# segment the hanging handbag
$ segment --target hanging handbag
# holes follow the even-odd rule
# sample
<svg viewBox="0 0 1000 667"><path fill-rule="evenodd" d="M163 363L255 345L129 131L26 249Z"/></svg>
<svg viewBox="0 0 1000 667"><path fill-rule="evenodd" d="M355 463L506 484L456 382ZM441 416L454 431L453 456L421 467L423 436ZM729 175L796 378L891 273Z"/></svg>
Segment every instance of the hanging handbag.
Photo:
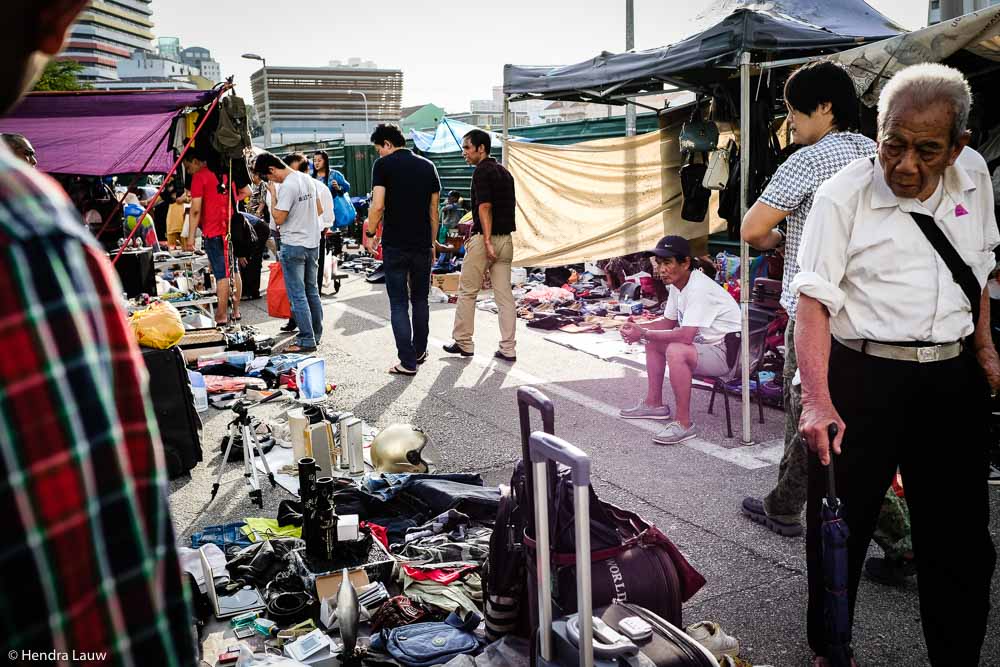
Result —
<svg viewBox="0 0 1000 667"><path fill-rule="evenodd" d="M702 182L703 187L709 190L724 190L729 180L729 171L730 153L735 147L735 142L731 139L725 148L721 148L712 152L709 158L708 167Z"/></svg>
<svg viewBox="0 0 1000 667"><path fill-rule="evenodd" d="M679 142L680 150L687 153L716 151L719 137L719 128L713 121L705 120L701 117L701 101L695 103L689 121L683 124L679 136Z"/></svg>
<svg viewBox="0 0 1000 667"><path fill-rule="evenodd" d="M681 218L690 222L703 222L707 213L711 192L703 187L702 183L707 172L707 166L704 161L700 163L694 163L694 154L690 154L687 164L680 168L679 173L681 181L683 200ZM702 152L703 160L707 161L707 155Z"/></svg>

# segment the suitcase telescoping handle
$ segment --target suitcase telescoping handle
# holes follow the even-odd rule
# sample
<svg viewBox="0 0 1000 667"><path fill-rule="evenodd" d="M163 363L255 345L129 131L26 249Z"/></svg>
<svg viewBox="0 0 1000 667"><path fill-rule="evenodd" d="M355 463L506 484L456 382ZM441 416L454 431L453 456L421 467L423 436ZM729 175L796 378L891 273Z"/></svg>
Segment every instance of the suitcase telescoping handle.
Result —
<svg viewBox="0 0 1000 667"><path fill-rule="evenodd" d="M522 455L525 467L527 502L527 510L526 532L529 537L534 537L535 532L533 507L534 503L532 466L530 465L529 438L532 431L529 411L529 407L533 407L540 412L542 423L542 429L545 433L554 434L554 406L551 400L543 393L534 387L522 386L517 389L517 397L522 447ZM555 483L554 469L550 466L549 478L551 485Z"/></svg>
<svg viewBox="0 0 1000 667"><path fill-rule="evenodd" d="M554 659L549 525L547 464L551 461L564 464L570 469L574 492L577 590L577 599L579 622L579 651L581 667L593 667L593 630L591 584L589 493L591 465L589 456L573 445L553 435L535 431L529 438L530 459L534 474L534 496L541 501L534 503L537 549L536 563L539 597L539 618L540 654L544 661L551 663Z"/></svg>

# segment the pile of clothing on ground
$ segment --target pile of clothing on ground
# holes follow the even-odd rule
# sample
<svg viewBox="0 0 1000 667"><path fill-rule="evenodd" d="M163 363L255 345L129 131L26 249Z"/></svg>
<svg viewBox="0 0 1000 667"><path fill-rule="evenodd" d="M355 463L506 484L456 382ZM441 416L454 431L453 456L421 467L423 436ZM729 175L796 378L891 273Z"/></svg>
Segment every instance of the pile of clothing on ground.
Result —
<svg viewBox="0 0 1000 667"><path fill-rule="evenodd" d="M654 282L648 273L643 272L629 276L628 281L617 290L610 288L600 269L585 270L582 266L578 268L563 267L553 268L528 274L526 282L514 291L518 317L527 321L527 327L548 330L559 330L570 333L601 333L619 328L626 322L651 320L662 315L663 303L658 297ZM477 308L497 313L496 301L488 298L477 301Z"/></svg>
<svg viewBox="0 0 1000 667"><path fill-rule="evenodd" d="M314 361L325 367L325 363L312 355L294 353L258 356L248 348L252 346L263 349L256 341L257 337L250 332L225 334L231 338L243 335L243 345L229 343L229 351L200 356L193 365L196 370L190 373L196 394L199 387L204 387L208 405L221 410L231 408L239 399L261 400L269 396L272 390L285 390L290 398L301 393L299 369ZM325 368L317 372L324 377L316 390L328 393L334 390L335 386L325 381Z"/></svg>

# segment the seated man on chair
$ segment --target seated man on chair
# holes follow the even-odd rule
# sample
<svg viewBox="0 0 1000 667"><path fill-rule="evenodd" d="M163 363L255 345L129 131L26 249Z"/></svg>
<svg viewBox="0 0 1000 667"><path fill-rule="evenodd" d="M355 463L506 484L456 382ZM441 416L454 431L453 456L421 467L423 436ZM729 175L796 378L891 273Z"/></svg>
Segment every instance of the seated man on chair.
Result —
<svg viewBox="0 0 1000 667"><path fill-rule="evenodd" d="M641 325L630 322L621 328L621 335L627 343L645 343L648 385L645 399L636 407L622 410L619 416L629 419L657 419L671 422L652 440L657 444L666 445L677 444L696 437L697 429L690 415L691 382L694 375L716 377L725 375L730 371L724 339L727 334L741 330L741 318L738 304L723 288L697 268L697 259L692 257L689 242L680 236L665 236L648 255L651 260L653 272L669 289L663 318ZM676 403L676 414L672 416L670 408L663 401L663 380L667 368Z"/></svg>

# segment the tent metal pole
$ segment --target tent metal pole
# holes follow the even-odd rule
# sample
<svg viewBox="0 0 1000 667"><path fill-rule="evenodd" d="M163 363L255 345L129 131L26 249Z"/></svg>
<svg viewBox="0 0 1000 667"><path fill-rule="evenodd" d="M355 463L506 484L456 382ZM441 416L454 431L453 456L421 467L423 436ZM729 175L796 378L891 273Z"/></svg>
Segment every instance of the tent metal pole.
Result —
<svg viewBox="0 0 1000 667"><path fill-rule="evenodd" d="M631 51L634 47L634 0L626 0L626 51ZM631 137L636 135L636 106L630 102L626 102L626 136Z"/></svg>
<svg viewBox="0 0 1000 667"><path fill-rule="evenodd" d="M740 248L740 293L742 328L741 342L742 408L742 445L752 445L751 430L751 401L749 381L750 373L750 343L749 308L751 292L751 286L749 282L749 245L741 239ZM741 100L740 127L741 221L747 212L750 158L750 81L751 53L742 52L740 62L740 78Z"/></svg>
<svg viewBox="0 0 1000 667"><path fill-rule="evenodd" d="M509 133L510 99L508 95L504 94L503 101L503 107L502 111L503 119L501 164L506 168L508 164L508 147Z"/></svg>

